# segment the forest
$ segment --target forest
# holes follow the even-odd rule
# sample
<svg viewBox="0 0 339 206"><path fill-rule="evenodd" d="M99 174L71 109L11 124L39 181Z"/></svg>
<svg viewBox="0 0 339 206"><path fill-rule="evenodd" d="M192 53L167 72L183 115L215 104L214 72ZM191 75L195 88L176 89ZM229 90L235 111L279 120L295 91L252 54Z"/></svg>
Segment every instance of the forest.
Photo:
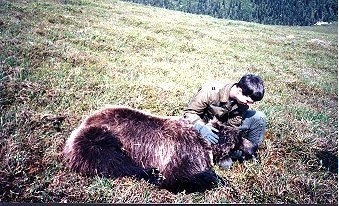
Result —
<svg viewBox="0 0 339 206"><path fill-rule="evenodd" d="M317 22L330 22L337 21L338 15L338 0L124 0L141 4L154 6L168 9L181 11L189 13L208 15L218 18L237 20L275 25L293 25L304 26L313 25Z"/></svg>

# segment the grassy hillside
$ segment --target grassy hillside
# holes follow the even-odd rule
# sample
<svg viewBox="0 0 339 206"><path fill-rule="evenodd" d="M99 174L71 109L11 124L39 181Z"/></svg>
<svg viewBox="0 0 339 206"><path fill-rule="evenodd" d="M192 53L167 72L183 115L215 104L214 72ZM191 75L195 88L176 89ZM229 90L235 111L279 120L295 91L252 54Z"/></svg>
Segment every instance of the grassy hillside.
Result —
<svg viewBox="0 0 339 206"><path fill-rule="evenodd" d="M56 202L185 203L333 203L338 204L338 78L338 41L337 24L315 27L299 27L271 26L235 21L215 19L211 17L188 14L112 0L68 0L22 1L0 0L0 198L0 202ZM242 164L237 163L229 170L216 169L217 173L227 179L228 186L201 193L187 194L182 193L175 195L133 178L112 179L83 177L67 170L61 161L59 154L71 132L85 116L107 104L122 104L161 115L181 115L185 105L205 81L236 82L244 73L254 73L263 77L267 91L263 100L252 108L264 111L268 119L268 125L264 143L259 150L260 162L249 161Z"/></svg>

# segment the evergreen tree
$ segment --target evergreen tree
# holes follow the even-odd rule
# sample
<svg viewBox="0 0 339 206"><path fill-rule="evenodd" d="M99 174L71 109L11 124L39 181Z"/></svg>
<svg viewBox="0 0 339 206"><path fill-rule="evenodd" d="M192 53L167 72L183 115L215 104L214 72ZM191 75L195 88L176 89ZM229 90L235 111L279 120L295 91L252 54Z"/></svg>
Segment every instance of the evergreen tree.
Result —
<svg viewBox="0 0 339 206"><path fill-rule="evenodd" d="M221 18L256 22L266 24L297 25L312 25L319 21L337 21L338 17L338 0L125 0L127 1L160 7L177 10L190 13L210 15L217 18Z"/></svg>

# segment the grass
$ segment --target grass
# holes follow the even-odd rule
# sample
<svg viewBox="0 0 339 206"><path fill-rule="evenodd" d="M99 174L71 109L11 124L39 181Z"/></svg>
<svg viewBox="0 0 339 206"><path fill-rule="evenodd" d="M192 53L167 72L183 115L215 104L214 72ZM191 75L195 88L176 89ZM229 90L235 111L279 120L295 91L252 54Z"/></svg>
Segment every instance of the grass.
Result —
<svg viewBox="0 0 339 206"><path fill-rule="evenodd" d="M338 42L337 23L327 26L305 27L271 26L245 22L217 19L207 16L188 14L113 0L70 0L20 1L0 0L0 149L0 202L75 202L122 203L315 203L338 204L338 198L338 86ZM265 140L259 151L260 161L256 162L235 163L229 171L216 168L217 173L227 179L228 186L201 193L188 194L182 193L175 195L165 190L160 190L145 182L128 178L112 179L83 177L66 170L59 155L65 141L85 116L107 104L121 104L148 111L160 115L182 115L183 108L202 84L208 81L235 82L245 73L255 73L263 77L267 91L263 100L254 105L254 109L261 110L267 115L268 125Z"/></svg>

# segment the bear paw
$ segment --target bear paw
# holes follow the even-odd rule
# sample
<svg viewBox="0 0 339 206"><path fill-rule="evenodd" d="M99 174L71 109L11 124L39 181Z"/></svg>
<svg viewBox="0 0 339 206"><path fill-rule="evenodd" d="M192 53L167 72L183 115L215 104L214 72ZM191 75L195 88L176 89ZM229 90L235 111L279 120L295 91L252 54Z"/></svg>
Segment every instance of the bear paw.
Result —
<svg viewBox="0 0 339 206"><path fill-rule="evenodd" d="M227 182L223 179L225 178L223 178L218 175L217 176L218 186L225 187L227 186Z"/></svg>
<svg viewBox="0 0 339 206"><path fill-rule="evenodd" d="M163 175L160 172L157 168L152 168L150 169L146 169L145 172L147 174L148 178L148 182L155 185L160 186L162 182L164 179Z"/></svg>

